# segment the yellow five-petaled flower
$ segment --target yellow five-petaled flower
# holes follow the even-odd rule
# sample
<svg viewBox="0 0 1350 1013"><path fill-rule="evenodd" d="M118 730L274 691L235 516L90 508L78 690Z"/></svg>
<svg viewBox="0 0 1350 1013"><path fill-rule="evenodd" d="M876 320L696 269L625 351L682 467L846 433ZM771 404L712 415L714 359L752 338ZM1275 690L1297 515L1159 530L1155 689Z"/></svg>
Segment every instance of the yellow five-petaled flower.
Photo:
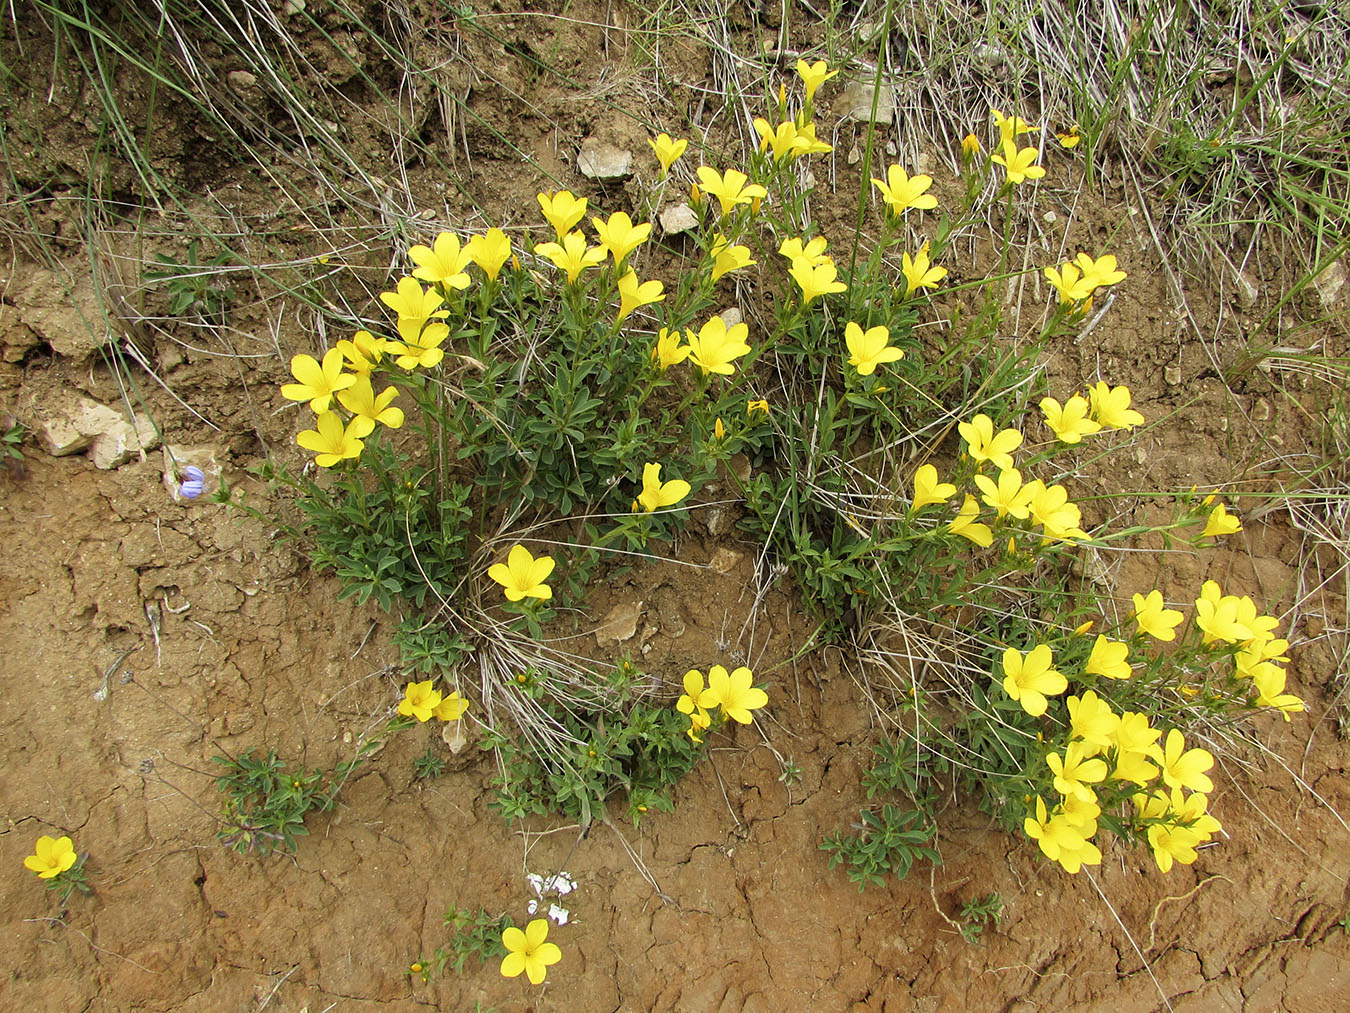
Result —
<svg viewBox="0 0 1350 1013"><path fill-rule="evenodd" d="M502 586L508 601L517 602L527 597L548 600L552 597L552 590L545 582L556 566L555 560L549 556L534 557L523 545L517 544L509 551L507 564L495 563L488 570L488 577Z"/></svg>
<svg viewBox="0 0 1350 1013"><path fill-rule="evenodd" d="M856 322L850 322L846 325L845 334L846 346L850 354L848 364L854 366L859 375L863 376L873 374L879 365L903 359L904 351L889 345L890 336L888 328L881 326L870 327L865 332Z"/></svg>
<svg viewBox="0 0 1350 1013"><path fill-rule="evenodd" d="M77 858L71 838L67 835L55 839L47 835L41 835L35 844L35 853L24 858L24 866L43 879L52 879L67 871L75 865Z"/></svg>
<svg viewBox="0 0 1350 1013"><path fill-rule="evenodd" d="M643 487L635 501L635 507L640 506L644 511L649 513L661 508L674 505L688 495L691 490L690 483L679 479L662 482L660 476L662 466L658 463L645 463L643 471Z"/></svg>
<svg viewBox="0 0 1350 1013"><path fill-rule="evenodd" d="M523 971L531 984L537 985L544 982L548 967L560 961L562 956L560 949L555 944L546 942L549 927L547 918L538 918L529 922L524 931L513 926L504 930L501 939L503 947L508 951L500 966L501 974L506 977L518 977Z"/></svg>

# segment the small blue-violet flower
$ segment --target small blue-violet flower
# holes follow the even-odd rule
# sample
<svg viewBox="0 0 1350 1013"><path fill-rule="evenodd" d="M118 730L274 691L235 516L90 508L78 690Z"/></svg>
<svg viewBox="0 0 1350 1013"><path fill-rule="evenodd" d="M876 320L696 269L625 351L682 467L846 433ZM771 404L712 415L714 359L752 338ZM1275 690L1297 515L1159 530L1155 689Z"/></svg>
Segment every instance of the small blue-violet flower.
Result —
<svg viewBox="0 0 1350 1013"><path fill-rule="evenodd" d="M194 499L201 495L205 486L205 475L201 469L190 465L184 468L183 479L178 491L180 496L187 499Z"/></svg>

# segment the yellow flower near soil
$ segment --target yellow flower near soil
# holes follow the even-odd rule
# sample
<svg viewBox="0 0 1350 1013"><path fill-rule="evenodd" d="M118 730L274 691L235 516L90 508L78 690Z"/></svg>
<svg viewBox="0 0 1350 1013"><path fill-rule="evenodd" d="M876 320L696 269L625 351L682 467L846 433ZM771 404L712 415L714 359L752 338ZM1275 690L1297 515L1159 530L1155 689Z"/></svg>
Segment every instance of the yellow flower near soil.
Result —
<svg viewBox="0 0 1350 1013"><path fill-rule="evenodd" d="M564 190L554 194L538 193L537 199L546 220L554 227L558 240L562 240L584 217L587 207L587 198L575 198L570 191Z"/></svg>
<svg viewBox="0 0 1350 1013"><path fill-rule="evenodd" d="M1073 149L1080 143L1081 139L1080 128L1078 124L1074 124L1063 132L1057 132L1056 136L1062 147L1069 149Z"/></svg>
<svg viewBox="0 0 1350 1013"><path fill-rule="evenodd" d="M663 283L658 280L650 280L644 283L639 283L636 272L630 268L617 284L621 302L615 323L625 320L639 307L664 301Z"/></svg>
<svg viewBox="0 0 1350 1013"><path fill-rule="evenodd" d="M445 696L433 711L433 716L446 723L459 720L467 710L469 706L469 702L461 697L456 690Z"/></svg>
<svg viewBox="0 0 1350 1013"><path fill-rule="evenodd" d="M730 244L726 237L719 233L715 235L711 250L712 264L712 280L715 282L728 273L756 263L751 257L751 251L747 246Z"/></svg>
<svg viewBox="0 0 1350 1013"><path fill-rule="evenodd" d="M1024 831L1031 839L1036 840L1043 854L1053 861L1059 862L1069 873L1077 873L1083 864L1100 864L1101 856L1099 849L1088 839L1096 830L1095 822L1084 823L1057 808L1053 815L1048 813L1043 799L1038 794L1035 804L1035 814L1024 819Z"/></svg>
<svg viewBox="0 0 1350 1013"><path fill-rule="evenodd" d="M908 252L902 253L902 273L907 282L906 296L921 288L936 288L949 271L944 267L932 266L929 257L929 246L926 242L911 259Z"/></svg>
<svg viewBox="0 0 1350 1013"><path fill-rule="evenodd" d="M1160 641L1171 642L1177 638L1175 628L1183 621L1184 615L1179 611L1166 608L1161 592L1155 589L1146 596L1133 593L1134 615L1139 631L1149 635Z"/></svg>
<svg viewBox="0 0 1350 1013"><path fill-rule="evenodd" d="M432 717L444 701L441 692L433 688L433 680L429 679L423 682L409 682L405 688L405 694L398 706L398 713L402 716L412 716L423 724Z"/></svg>
<svg viewBox="0 0 1350 1013"><path fill-rule="evenodd" d="M809 65L805 60L799 59L796 65L796 72L804 83L807 103L811 102L817 89L825 82L838 74L838 70L830 71L825 61L818 61Z"/></svg>
<svg viewBox="0 0 1350 1013"><path fill-rule="evenodd" d="M652 148L661 166L661 175L665 177L675 161L683 155L689 143L687 139L674 140L667 134L662 132L655 138L649 138L648 143Z"/></svg>
<svg viewBox="0 0 1350 1013"><path fill-rule="evenodd" d="M758 412L767 417L770 412L770 407L767 400L748 400L746 412L748 416Z"/></svg>
<svg viewBox="0 0 1350 1013"><path fill-rule="evenodd" d="M343 460L359 458L365 446L356 433L364 423L359 419L354 419L345 426L336 412L326 410L316 418L316 429L301 431L297 436L298 446L316 453L316 464L321 467L331 467Z"/></svg>
<svg viewBox="0 0 1350 1013"><path fill-rule="evenodd" d="M545 981L548 967L559 962L562 956L560 949L555 944L546 942L549 926L547 918L538 918L529 922L524 931L513 926L504 930L501 937L502 945L509 952L502 960L500 968L501 974L506 977L518 977L523 971L532 985L538 985Z"/></svg>
<svg viewBox="0 0 1350 1013"><path fill-rule="evenodd" d="M509 551L507 564L495 563L488 570L488 577L503 587L506 598L513 603L528 597L548 601L552 596L552 590L545 582L556 566L555 560L549 556L534 557L523 545L517 544Z"/></svg>
<svg viewBox="0 0 1350 1013"><path fill-rule="evenodd" d="M775 128L766 119L756 117L753 121L753 127L760 138L760 150L771 149L775 161L794 158L804 153L807 142L800 134L796 124L791 120L784 121Z"/></svg>
<svg viewBox="0 0 1350 1013"><path fill-rule="evenodd" d="M375 337L367 330L357 330L351 339L338 340L336 347L342 354L346 364L357 374L369 373L381 362L388 343L386 339Z"/></svg>
<svg viewBox="0 0 1350 1013"><path fill-rule="evenodd" d="M1011 184L1019 184L1028 179L1039 179L1045 175L1045 169L1035 164L1038 153L1035 147L1017 148L1015 142L1005 141L1002 146L1001 153L992 155L992 161L1005 167L1007 174L1007 181Z"/></svg>
<svg viewBox="0 0 1350 1013"><path fill-rule="evenodd" d="M363 439L371 434L379 422L392 429L401 428L404 422L404 412L392 403L399 391L393 386L388 386L378 396L374 394L369 374L362 374L352 386L336 395L339 403L353 415L352 423L356 424L353 433L358 438Z"/></svg>
<svg viewBox="0 0 1350 1013"><path fill-rule="evenodd" d="M43 879L52 879L67 871L75 865L77 858L71 838L67 835L55 839L47 835L42 835L36 841L34 854L26 857L23 865Z"/></svg>
<svg viewBox="0 0 1350 1013"><path fill-rule="evenodd" d="M1130 678L1133 671L1128 660L1129 646L1123 642L1113 641L1104 635L1098 634L1084 669L1085 673L1099 675L1105 678L1121 680Z"/></svg>
<svg viewBox="0 0 1350 1013"><path fill-rule="evenodd" d="M1014 465L1012 454L1023 443L1023 434L1017 430L1010 428L994 433L992 419L981 412L970 421L958 424L958 432L967 444L967 451L974 462L988 461L998 469L1011 469Z"/></svg>
<svg viewBox="0 0 1350 1013"><path fill-rule="evenodd" d="M903 350L889 345L889 329L883 326L875 326L864 331L857 323L848 322L845 329L845 343L850 354L848 364L854 366L859 375L866 376L874 373L878 365L900 360L904 355Z"/></svg>
<svg viewBox="0 0 1350 1013"><path fill-rule="evenodd" d="M979 503L973 495L966 493L963 504L956 517L947 527L950 532L961 536L982 547L988 548L992 543L992 531L989 526L977 521L980 511Z"/></svg>
<svg viewBox="0 0 1350 1013"><path fill-rule="evenodd" d="M1229 514L1226 507L1223 503L1219 503L1210 511L1201 537L1217 537L1235 533L1243 529L1241 523L1237 517Z"/></svg>
<svg viewBox="0 0 1350 1013"><path fill-rule="evenodd" d="M658 463L645 463L643 470L643 487L635 502L635 508L640 505L643 510L649 513L661 508L674 505L687 496L691 490L690 483L679 479L662 482L660 476L662 465Z"/></svg>
<svg viewBox="0 0 1350 1013"><path fill-rule="evenodd" d="M981 151L981 145L977 137L973 134L968 134L962 139L961 146L961 155L963 162L968 162L974 159Z"/></svg>
<svg viewBox="0 0 1350 1013"><path fill-rule="evenodd" d="M1128 387L1124 385L1113 387L1102 380L1088 387L1091 417L1104 427L1129 429L1144 423L1144 416L1130 407L1131 401L1131 393Z"/></svg>
<svg viewBox="0 0 1350 1013"><path fill-rule="evenodd" d="M1015 140L1018 134L1039 131L1039 127L1029 125L1019 117L1014 115L1005 117L1000 110L991 108L991 114L1000 133L1000 144L1006 144Z"/></svg>
<svg viewBox="0 0 1350 1013"><path fill-rule="evenodd" d="M1213 755L1203 748L1186 748L1183 733L1176 729L1169 729L1163 747L1153 745L1150 754L1161 768L1161 776L1164 783L1170 788L1183 788L1208 794L1213 789L1213 783L1206 773L1215 763Z"/></svg>
<svg viewBox="0 0 1350 1013"><path fill-rule="evenodd" d="M1108 770L1104 760L1093 758L1088 745L1080 741L1073 741L1067 747L1062 758L1057 751L1046 755L1046 762L1052 773L1054 788L1065 796L1073 795L1082 801L1096 804L1096 795L1090 785L1105 780Z"/></svg>
<svg viewBox="0 0 1350 1013"><path fill-rule="evenodd" d="M419 368L433 368L441 362L445 352L439 347L449 336L449 326L437 320L427 323L411 320L400 320L397 325L402 341L387 341L385 349L387 354L394 356L396 365L405 370Z"/></svg>
<svg viewBox="0 0 1350 1013"><path fill-rule="evenodd" d="M1112 255L1106 255L1095 259L1086 253L1080 251L1075 258L1075 263L1081 272L1085 283L1090 284L1093 288L1111 286L1123 280L1129 275L1117 269L1117 258Z"/></svg>
<svg viewBox="0 0 1350 1013"><path fill-rule="evenodd" d="M708 688L701 693L698 700L699 707L707 709L720 706L725 717L742 724L750 724L752 720L751 711L765 706L769 700L766 692L753 686L753 676L750 669L743 666L737 668L729 674L722 665L713 665L708 674Z"/></svg>
<svg viewBox="0 0 1350 1013"><path fill-rule="evenodd" d="M681 363L689 356L691 349L688 345L680 345L682 335L679 330L671 331L663 327L659 331L656 343L652 351L652 359L662 372L666 371L669 367Z"/></svg>
<svg viewBox="0 0 1350 1013"><path fill-rule="evenodd" d="M917 469L914 476L914 493L910 511L915 512L930 504L944 503L957 492L956 487L953 483L940 482L936 467L930 464L924 464Z"/></svg>
<svg viewBox="0 0 1350 1013"><path fill-rule="evenodd" d="M579 231L567 233L560 244L552 242L535 245L534 252L548 259L558 268L566 273L568 283L575 283L584 269L596 266L606 259L606 249L599 247L588 247L585 235Z"/></svg>
<svg viewBox="0 0 1350 1013"><path fill-rule="evenodd" d="M767 191L763 186L756 184L748 184L748 175L734 169L729 169L723 174L707 166L701 166L696 170L702 192L718 199L722 217L727 217L738 205L749 204L768 195Z"/></svg>
<svg viewBox="0 0 1350 1013"><path fill-rule="evenodd" d="M1087 690L1080 696L1069 696L1066 700L1070 721L1071 738L1082 740L1084 745L1083 756L1092 756L1109 748L1114 742L1114 737L1120 725L1120 716L1113 712L1108 701L1101 698L1092 690Z"/></svg>
<svg viewBox="0 0 1350 1013"><path fill-rule="evenodd" d="M974 475L974 482L984 494L982 498L984 503L995 508L998 518L1010 515L1018 519L1025 519L1029 516L1030 502L1037 490L1034 485L1023 485L1021 474L1015 467L1001 470L997 482L988 476L981 474Z"/></svg>
<svg viewBox="0 0 1350 1013"><path fill-rule="evenodd" d="M1057 695L1067 690L1068 683L1064 676L1053 668L1053 655L1050 646L1041 644L1037 646L1025 655L1013 648L1006 649L1002 658L1003 677L1002 685L1010 698L1020 703L1025 711L1034 718L1044 714L1048 707L1047 697Z"/></svg>
<svg viewBox="0 0 1350 1013"><path fill-rule="evenodd" d="M1081 509L1068 500L1068 491L1061 485L1045 486L1039 479L1026 485L1032 492L1028 505L1030 517L1034 523L1042 526L1044 539L1061 541L1084 540L1090 537L1081 527Z"/></svg>
<svg viewBox="0 0 1350 1013"><path fill-rule="evenodd" d="M714 316L701 327L697 335L690 331L686 332L689 346L688 359L705 374L712 373L729 376L734 373L734 360L750 353L750 347L746 340L748 336L748 325L742 322L728 328L721 316Z"/></svg>
<svg viewBox="0 0 1350 1013"><path fill-rule="evenodd" d="M297 382L281 385L282 396L293 401L309 401L311 409L318 414L326 411L334 394L351 386L356 380L355 375L342 373L343 353L337 347L325 353L322 363L306 353L294 356L291 361L291 372Z"/></svg>
<svg viewBox="0 0 1350 1013"><path fill-rule="evenodd" d="M847 290L847 284L837 280L837 270L831 258L825 258L821 263L813 264L805 256L794 260L788 273L801 289L804 304L808 304L814 299L823 295L843 292Z"/></svg>
<svg viewBox="0 0 1350 1013"><path fill-rule="evenodd" d="M429 319L448 317L449 310L442 307L444 301L441 295L433 289L424 289L418 281L410 276L400 279L394 292L385 292L380 294L381 301L396 313L399 323L406 321L414 323L419 327Z"/></svg>
<svg viewBox="0 0 1350 1013"><path fill-rule="evenodd" d="M484 234L472 236L465 248L471 261L484 271L489 281L496 281L500 271L512 255L510 240L500 228L493 227Z"/></svg>
<svg viewBox="0 0 1350 1013"><path fill-rule="evenodd" d="M1059 269L1052 267L1045 268L1043 273L1059 294L1061 304L1077 302L1088 299L1092 294L1096 286L1089 280L1084 278L1078 266L1071 262L1067 262Z"/></svg>
<svg viewBox="0 0 1350 1013"><path fill-rule="evenodd" d="M1088 399L1081 395L1074 394L1062 406L1057 399L1049 397L1044 398L1038 403L1047 425L1055 434L1059 441L1068 444L1078 444L1084 436L1095 434L1100 431L1102 425L1088 416L1090 405Z"/></svg>
<svg viewBox="0 0 1350 1013"><path fill-rule="evenodd" d="M832 146L818 139L816 135L816 128L814 122L808 122L798 127L797 142L798 155L806 156L833 152Z"/></svg>
<svg viewBox="0 0 1350 1013"><path fill-rule="evenodd" d="M1257 636L1254 630L1242 622L1240 617L1241 601L1237 596L1222 595L1219 584L1212 580L1204 581L1200 597L1196 601L1195 623L1203 632L1203 642L1207 644L1220 641L1230 644L1243 644Z"/></svg>
<svg viewBox="0 0 1350 1013"><path fill-rule="evenodd" d="M1250 676L1258 692L1257 705L1273 708L1279 711L1286 722L1291 721L1290 713L1301 712L1305 709L1304 701L1295 695L1284 692L1287 680L1287 673L1280 666L1270 663L1264 663L1257 666L1251 671Z"/></svg>
<svg viewBox="0 0 1350 1013"><path fill-rule="evenodd" d="M804 259L813 267L832 262L831 258L824 253L829 243L824 235L813 237L804 246L800 237L790 237L782 242L778 252L788 260L790 264L795 264L797 260Z"/></svg>
<svg viewBox="0 0 1350 1013"><path fill-rule="evenodd" d="M684 675L682 684L685 692L677 699L676 708L679 712L688 715L691 720L691 725L687 732L691 740L696 743L703 742L698 733L710 727L711 719L706 709L698 704L705 690L703 674L697 670L690 670Z"/></svg>
<svg viewBox="0 0 1350 1013"><path fill-rule="evenodd" d="M610 254L617 268L621 266L630 253L649 238L652 228L650 223L635 225L627 213L620 211L614 213L606 220L591 218L592 224L600 241L599 246Z"/></svg>
<svg viewBox="0 0 1350 1013"><path fill-rule="evenodd" d="M1113 745L1115 752L1115 765L1110 776L1115 780L1132 782L1141 786L1146 785L1158 776L1159 770L1149 759L1157 739L1161 736L1161 730L1150 727L1147 714L1125 711L1120 714L1120 722L1113 736Z"/></svg>
<svg viewBox="0 0 1350 1013"><path fill-rule="evenodd" d="M409 257L418 266L412 273L414 278L460 290L468 288L471 282L465 269L471 261L469 250L462 248L458 235L443 231L436 238L432 247L417 244L409 249Z"/></svg>
<svg viewBox="0 0 1350 1013"><path fill-rule="evenodd" d="M937 207L937 197L927 192L933 183L932 176L920 174L910 177L904 168L897 164L889 167L886 182L872 177L871 182L880 192L891 213L898 215L910 207L919 210L929 210Z"/></svg>

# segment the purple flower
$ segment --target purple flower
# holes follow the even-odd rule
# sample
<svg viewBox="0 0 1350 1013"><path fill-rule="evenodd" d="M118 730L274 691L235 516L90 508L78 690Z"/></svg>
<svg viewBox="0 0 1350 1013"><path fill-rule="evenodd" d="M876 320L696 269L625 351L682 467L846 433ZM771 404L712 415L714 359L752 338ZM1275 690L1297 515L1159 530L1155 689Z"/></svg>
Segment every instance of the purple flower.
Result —
<svg viewBox="0 0 1350 1013"><path fill-rule="evenodd" d="M194 499L201 495L205 487L205 475L202 470L194 466L186 466L183 471L184 477L178 491L180 496L187 499Z"/></svg>

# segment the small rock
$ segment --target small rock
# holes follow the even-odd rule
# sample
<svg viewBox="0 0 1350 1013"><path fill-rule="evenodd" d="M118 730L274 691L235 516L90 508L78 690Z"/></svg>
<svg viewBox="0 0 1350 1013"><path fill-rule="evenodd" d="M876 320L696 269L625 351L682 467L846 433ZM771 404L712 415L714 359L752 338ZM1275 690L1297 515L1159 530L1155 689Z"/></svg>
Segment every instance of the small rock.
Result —
<svg viewBox="0 0 1350 1013"><path fill-rule="evenodd" d="M698 216L686 202L666 208L660 213L659 220L663 233L667 235L672 235L691 231L697 228L699 221Z"/></svg>
<svg viewBox="0 0 1350 1013"><path fill-rule="evenodd" d="M725 504L718 504L709 507L704 514L705 525L709 533L714 536L720 536L730 531L733 526L733 518L731 512Z"/></svg>
<svg viewBox="0 0 1350 1013"><path fill-rule="evenodd" d="M1242 271L1237 274L1235 281L1235 293L1238 304L1245 309L1249 309L1254 306L1259 297L1259 287L1253 275L1247 271Z"/></svg>
<svg viewBox="0 0 1350 1013"><path fill-rule="evenodd" d="M1252 416L1253 420L1262 422L1267 421L1271 418L1272 411L1270 402L1264 398L1258 398L1252 408Z"/></svg>
<svg viewBox="0 0 1350 1013"><path fill-rule="evenodd" d="M70 419L63 417L58 417L38 423L36 435L40 444L49 455L55 457L69 456L84 451L93 442L93 436L79 431Z"/></svg>
<svg viewBox="0 0 1350 1013"><path fill-rule="evenodd" d="M739 324L743 321L743 315L741 310L737 307L732 306L723 310L718 314L722 319L727 328L729 329Z"/></svg>
<svg viewBox="0 0 1350 1013"><path fill-rule="evenodd" d="M854 82L845 88L839 98L839 107L843 110L842 117L867 122L870 118L872 113L874 93L876 98L876 123L880 125L889 125L893 123L896 109L894 91L890 86L882 85L878 95L872 83Z"/></svg>
<svg viewBox="0 0 1350 1013"><path fill-rule="evenodd" d="M743 453L738 453L733 455L728 462L732 473L736 476L741 483L749 482L752 470L748 456Z"/></svg>
<svg viewBox="0 0 1350 1013"><path fill-rule="evenodd" d="M302 13L306 10L306 0L287 0L283 7L283 13L290 16Z"/></svg>
<svg viewBox="0 0 1350 1013"><path fill-rule="evenodd" d="M213 447L192 447L180 445L165 445L163 449L162 481L172 501L181 503L204 502L219 488L221 469ZM190 465L201 470L204 476L203 488L198 496L189 498L182 495L181 490L184 469Z"/></svg>
<svg viewBox="0 0 1350 1013"><path fill-rule="evenodd" d="M257 87L257 76L248 70L234 70L228 72L226 76L228 84L236 90L242 91Z"/></svg>
<svg viewBox="0 0 1350 1013"><path fill-rule="evenodd" d="M1323 307L1329 309L1334 305L1347 279L1347 273L1342 260L1337 260L1330 265L1313 278L1313 286Z"/></svg>
<svg viewBox="0 0 1350 1013"><path fill-rule="evenodd" d="M136 416L134 425L115 409L82 397L72 405L51 412L37 427L38 441L51 456L65 456L89 449L94 465L104 470L114 468L127 461L133 453L154 448L160 443L149 419L141 414Z"/></svg>
<svg viewBox="0 0 1350 1013"><path fill-rule="evenodd" d="M135 426L119 415L115 423L94 437L88 455L95 467L104 470L114 469L128 462L133 456L156 448L159 444L159 437L149 419L142 415L135 415Z"/></svg>
<svg viewBox="0 0 1350 1013"><path fill-rule="evenodd" d="M851 146L846 156L848 165L855 165L861 160L862 152L856 143Z"/></svg>
<svg viewBox="0 0 1350 1013"><path fill-rule="evenodd" d="M463 750L468 740L464 720L446 722L442 730L442 738L453 754L457 754Z"/></svg>
<svg viewBox="0 0 1350 1013"><path fill-rule="evenodd" d="M602 648L619 644L633 638L636 634L643 602L620 603L610 610L595 631L597 646Z"/></svg>
<svg viewBox="0 0 1350 1013"><path fill-rule="evenodd" d="M628 151L589 136L582 144L577 159L577 169L583 176L601 181L622 180L631 175L632 153Z"/></svg>
<svg viewBox="0 0 1350 1013"><path fill-rule="evenodd" d="M741 553L726 547L719 547L714 553L708 564L711 569L720 574L728 574L736 567L743 557Z"/></svg>
<svg viewBox="0 0 1350 1013"><path fill-rule="evenodd" d="M1059 219L1055 211L1051 210L1044 213L1043 217L1043 221L1048 224L1053 224Z"/></svg>
<svg viewBox="0 0 1350 1013"><path fill-rule="evenodd" d="M1177 386L1181 381L1181 368L1179 364L1174 363L1164 366L1164 375L1166 383L1171 386Z"/></svg>

